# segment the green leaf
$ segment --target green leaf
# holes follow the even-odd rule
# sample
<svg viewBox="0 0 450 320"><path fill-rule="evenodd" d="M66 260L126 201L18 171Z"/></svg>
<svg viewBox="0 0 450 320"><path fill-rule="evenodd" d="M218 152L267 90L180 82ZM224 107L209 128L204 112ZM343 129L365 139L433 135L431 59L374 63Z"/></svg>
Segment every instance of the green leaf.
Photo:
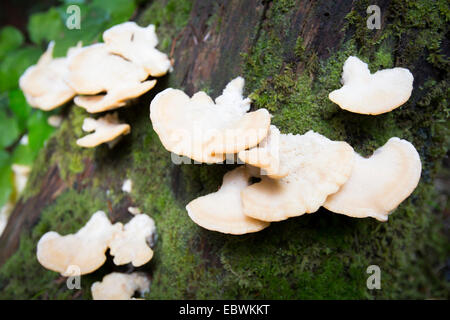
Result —
<svg viewBox="0 0 450 320"><path fill-rule="evenodd" d="M68 48L75 46L81 40L84 46L85 46L101 40L102 32L106 29L109 18L108 12L101 8L92 8L91 6L83 5L79 5L81 12L81 29L65 29L63 35L55 40L54 57L65 56ZM68 19L69 15L65 12L65 8L58 8L64 21Z"/></svg>
<svg viewBox="0 0 450 320"><path fill-rule="evenodd" d="M0 149L2 149L9 146L13 143L18 139L20 133L15 115L8 110L3 107L0 111L0 127L2 131L0 138Z"/></svg>
<svg viewBox="0 0 450 320"><path fill-rule="evenodd" d="M24 38L21 32L17 29L11 26L6 26L0 30L0 59L3 59L6 54L11 51L19 47L20 47L24 40Z"/></svg>
<svg viewBox="0 0 450 320"><path fill-rule="evenodd" d="M48 11L40 13L36 13L31 16L28 25L28 31L31 39L34 43L39 44L43 42L48 42L57 39L61 33L64 33L65 27L62 18L60 14L56 8L50 8Z"/></svg>
<svg viewBox="0 0 450 320"><path fill-rule="evenodd" d="M93 0L92 7L101 8L107 11L110 16L109 26L124 22L129 20L133 14L136 8L136 5L134 1L126 0Z"/></svg>
<svg viewBox="0 0 450 320"><path fill-rule="evenodd" d="M0 150L0 208L7 202L12 192L12 171L11 166L9 160L9 154L2 150Z"/></svg>
<svg viewBox="0 0 450 320"><path fill-rule="evenodd" d="M101 41L103 31L116 24L127 21L130 19L136 8L134 1L124 0L95 0L87 4L81 3L76 5L80 6L81 18L80 29L69 29L64 27L59 36L48 40L55 40L54 57L66 56L67 49L74 46L81 40L84 46ZM69 16L66 11L66 6L61 6L55 9L59 14L63 22L68 20ZM73 3L73 1L68 0L67 3Z"/></svg>
<svg viewBox="0 0 450 320"><path fill-rule="evenodd" d="M9 153L3 150L0 150L0 167L2 167L8 164L9 163L10 155Z"/></svg>
<svg viewBox="0 0 450 320"><path fill-rule="evenodd" d="M6 91L18 88L18 81L23 72L30 66L36 63L40 56L42 52L40 49L33 47L27 47L15 50L13 54L6 56L4 60L0 63L0 91Z"/></svg>
<svg viewBox="0 0 450 320"><path fill-rule="evenodd" d="M37 155L37 152L35 151L28 145L19 144L14 150L11 158L11 162L15 164L26 165L27 165L31 166L33 163Z"/></svg>
<svg viewBox="0 0 450 320"><path fill-rule="evenodd" d="M16 89L9 92L8 96L9 98L9 106L16 116L17 117L19 130L22 132L26 129L27 120L31 111L31 107L27 103L22 91L20 89Z"/></svg>
<svg viewBox="0 0 450 320"><path fill-rule="evenodd" d="M49 125L47 121L47 117L45 113L40 110L33 110L28 120L28 135L29 145L32 151L36 152L40 150L43 146L45 142L55 129Z"/></svg>

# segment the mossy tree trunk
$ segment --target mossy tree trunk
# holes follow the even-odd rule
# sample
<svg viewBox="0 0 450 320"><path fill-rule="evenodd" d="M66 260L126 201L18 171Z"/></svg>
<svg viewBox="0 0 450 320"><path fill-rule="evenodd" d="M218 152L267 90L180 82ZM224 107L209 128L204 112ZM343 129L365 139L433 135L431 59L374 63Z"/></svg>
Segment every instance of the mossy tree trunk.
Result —
<svg viewBox="0 0 450 320"><path fill-rule="evenodd" d="M443 231L444 217L432 183L446 150L448 139L448 111L445 99L448 95L448 58L444 53L448 44L447 34L448 5L446 1L325 1L288 0L278 1L237 0L227 1L153 1L141 8L135 19L142 25L156 22L161 49L174 55L174 72L158 81L157 87L130 107L119 110L119 116L132 125L132 133L111 151L105 145L92 150L82 150L75 145L75 140L82 135L81 124L86 112L72 105L65 107L66 120L49 141L35 164L25 194L16 206L0 242L0 298L90 298L89 285L111 270L130 271L129 267L115 268L110 261L95 273L82 277L82 291L69 291L58 275L41 267L35 259L35 246L40 236L51 229L64 234L76 231L97 210L105 210L113 221L128 221L131 217L126 208L134 205L155 219L159 236L155 248L155 257L149 264L139 269L152 275L150 298L417 298L447 297L448 293L441 266L449 250ZM369 219L353 219L321 209L316 213L273 224L263 232L241 236L225 235L202 229L190 220L184 208L188 201L218 189L224 173L233 167L228 165L175 165L153 130L149 118L149 103L155 94L167 87L181 88L190 94L203 90L216 97L230 79L240 75L246 79L246 94L251 94L254 109L265 107L274 115L273 122L284 133L302 134L311 129L336 140L346 140L363 154L368 155L392 136L409 139L419 151L424 168L420 184L415 193L395 211L386 224ZM408 103L388 114L377 116L362 116L341 110L327 99L328 93L338 87L343 63L349 55L356 55L368 62L371 70L399 66L410 68L415 77L413 94ZM374 264L380 266L382 273L382 289L371 291L366 288L366 267ZM366 9L371 3L381 7L381 30L368 30ZM133 191L129 194L122 193L121 186L126 177L133 181Z"/></svg>

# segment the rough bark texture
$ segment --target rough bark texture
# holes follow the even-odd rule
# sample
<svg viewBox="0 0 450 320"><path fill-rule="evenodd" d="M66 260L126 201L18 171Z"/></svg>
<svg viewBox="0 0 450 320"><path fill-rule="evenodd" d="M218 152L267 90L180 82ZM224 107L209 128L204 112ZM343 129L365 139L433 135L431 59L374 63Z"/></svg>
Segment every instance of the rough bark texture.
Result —
<svg viewBox="0 0 450 320"><path fill-rule="evenodd" d="M40 236L51 229L64 234L76 231L97 209L107 211L113 221L129 221L128 206L137 206L155 219L159 235L153 261L138 269L149 273L153 280L148 298L413 298L447 298L449 288L444 276L446 258L449 253L448 240L444 234L446 198L438 197L432 183L448 146L448 58L445 54L448 47L448 4L444 1L375 1L382 11L382 29L368 30L366 24L368 1L259 1L253 0L207 1L193 1L186 13L176 8L189 6L189 1L154 1L139 10L136 20L142 25L156 22L162 50L173 53L174 72L158 81L157 87L130 107L119 110L119 116L132 125L132 133L111 151L104 145L94 150L80 150L74 141L82 135L81 124L86 114L79 107L66 106L67 118L38 158L25 193L11 215L10 222L0 240L0 298L90 298L90 284L112 270L130 271L131 267L114 267L110 261L95 273L82 277L82 291L69 291L58 274L43 269L35 259L35 246ZM224 173L234 167L229 165L175 165L152 129L149 117L149 103L155 94L167 87L182 88L189 94L203 89L214 97L219 94L227 82L239 74L246 78L246 94L251 94L254 109L266 106L274 116L273 121L283 132L302 133L312 129L335 140L346 140L362 153L368 155L392 136L408 139L416 146L421 156L424 169L419 188L393 214L387 223L347 218L322 209L315 213L274 224L262 232L238 237L211 232L194 225L183 208L190 200L218 189ZM327 93L338 87L343 63L349 55L356 55L368 62L372 70L397 66L408 67L415 75L414 92L409 102L391 113L375 117L352 114L341 110L327 99ZM378 264L382 271L382 289L373 291L366 288L366 267ZM133 192L125 195L120 188L127 177L133 180Z"/></svg>

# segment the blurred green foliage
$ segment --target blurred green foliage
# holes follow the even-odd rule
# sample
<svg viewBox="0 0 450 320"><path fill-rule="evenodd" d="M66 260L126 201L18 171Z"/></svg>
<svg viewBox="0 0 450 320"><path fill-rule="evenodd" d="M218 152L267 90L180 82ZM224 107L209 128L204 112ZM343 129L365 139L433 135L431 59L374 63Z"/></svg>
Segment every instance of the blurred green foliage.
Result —
<svg viewBox="0 0 450 320"><path fill-rule="evenodd" d="M59 5L42 12L36 12L29 17L27 28L28 38L31 42L26 42L27 37L19 30L12 26L6 26L0 29L0 126L1 130L0 141L0 208L7 202L12 193L13 187L12 164L32 165L38 153L54 130L48 123L47 118L58 111L45 112L30 107L18 85L19 78L28 67L36 63L50 41L55 41L54 56L64 56L69 48L76 45L81 40L84 46L100 40L103 31L112 26L130 19L135 11L137 2L128 0L61 0ZM70 29L66 26L66 22L75 12L68 10L70 5L77 5L80 9L80 29Z"/></svg>

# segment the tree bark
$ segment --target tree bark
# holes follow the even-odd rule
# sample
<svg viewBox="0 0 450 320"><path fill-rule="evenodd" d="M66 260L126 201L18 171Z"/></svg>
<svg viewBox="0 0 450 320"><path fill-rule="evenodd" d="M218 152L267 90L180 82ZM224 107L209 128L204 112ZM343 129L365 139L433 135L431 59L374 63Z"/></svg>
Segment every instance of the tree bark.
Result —
<svg viewBox="0 0 450 320"><path fill-rule="evenodd" d="M431 53L426 46L411 54L417 32L432 26L408 26L404 16L416 9L399 1L376 1L382 12L380 30L367 30L366 23L365 1L276 1L232 0L228 1L194 1L188 21L179 25L167 18L157 29L160 38L169 37L171 45L165 51L169 53L173 49L174 71L158 81L158 86L130 107L121 109L119 115L131 125L133 133L112 150L102 146L92 151L81 151L73 143L80 134L80 119L87 115L74 106L67 106L65 123L50 140L35 164L25 195L16 206L0 241L0 265L11 266L22 261L17 257L32 249L19 246L26 238L34 243L44 231L73 232L70 222L73 216L66 207L60 220L52 220L68 193L76 211L79 202L101 202L113 221L129 221L128 206L137 206L155 219L159 236L152 262L140 269L153 275L149 298L305 298L442 297L447 289L441 270L434 269L447 253L440 240L432 242L430 234L442 234L443 216L429 205L434 175L445 152L444 142L436 137L438 128L432 122L438 117L429 105L443 103L446 91L447 74L444 68L426 60ZM259 233L237 237L204 230L190 220L184 208L190 200L218 189L224 173L233 167L222 165L174 165L151 127L148 109L152 97L167 87L181 88L190 95L205 89L214 99L229 81L240 74L247 79L246 94L258 93L252 108L264 107L263 95L276 104L271 111L284 133L303 134L308 128L301 125L310 117L319 117L325 131L353 144L357 150L368 154L383 144L385 123L393 121L390 131L411 138L419 151L424 165L424 172L418 190L383 224L367 219L357 220L333 214L323 209L316 213L278 223ZM410 67L415 77L413 95L407 105L379 118L349 114L323 99L330 90L326 72L341 73L344 56L349 50L374 59L383 52L393 59L394 66ZM311 101L322 112L304 110L299 102L298 110L285 107L285 100L296 95L301 80L311 81ZM379 293L366 289L366 268L372 264L380 265L386 286ZM89 284L114 268L110 263L83 283L84 297L89 297ZM12 279L6 279L8 271L0 274L0 287L13 296ZM133 193L125 194L119 190L126 177L133 179ZM75 224L83 224L98 207L94 205L90 211L75 213L82 219ZM144 16L149 4L141 9L136 20L143 25L149 23ZM31 268L37 277L46 271L33 260ZM63 289L59 291L38 297L58 298ZM336 122L343 122L346 129L338 132ZM397 25L403 30L400 38L392 26ZM418 275L413 282L407 280L408 274ZM338 79L332 83L333 89L340 87ZM35 296L31 287L24 295ZM434 88L443 88L443 92L431 93ZM448 42L445 38L441 46L444 51ZM435 81L434 87L425 86L431 80ZM279 70L269 76L265 70ZM350 42L356 49L347 49ZM426 257L427 249L434 253Z"/></svg>

